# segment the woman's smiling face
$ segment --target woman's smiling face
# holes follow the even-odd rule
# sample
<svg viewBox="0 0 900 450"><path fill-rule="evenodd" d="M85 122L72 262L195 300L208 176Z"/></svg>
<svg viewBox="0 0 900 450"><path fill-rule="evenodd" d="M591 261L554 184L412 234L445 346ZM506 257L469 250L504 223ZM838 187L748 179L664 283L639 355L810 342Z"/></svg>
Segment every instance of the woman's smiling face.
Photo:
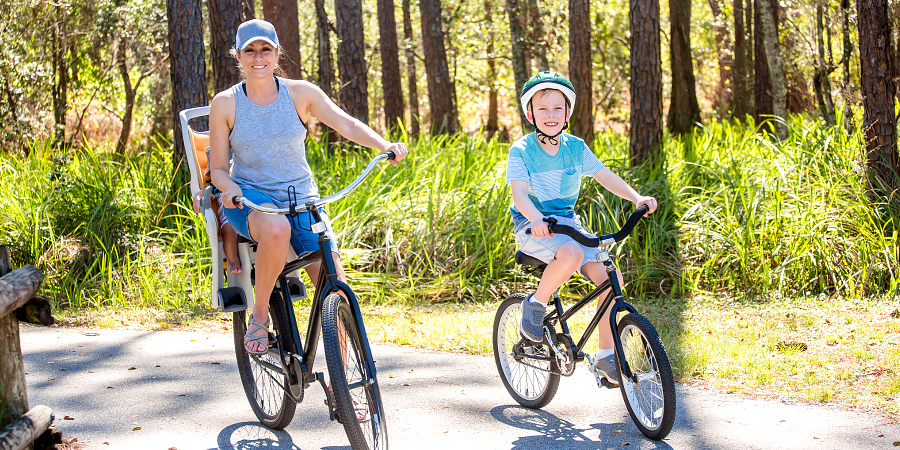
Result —
<svg viewBox="0 0 900 450"><path fill-rule="evenodd" d="M238 54L239 60L248 78L263 77L269 77L273 76L279 53L277 49L267 42L261 40L257 40L245 46Z"/></svg>
<svg viewBox="0 0 900 450"><path fill-rule="evenodd" d="M553 136L561 131L567 119L567 113L569 113L564 95L558 90L539 91L531 100L532 105L528 113L534 124L538 126L542 132L548 135Z"/></svg>

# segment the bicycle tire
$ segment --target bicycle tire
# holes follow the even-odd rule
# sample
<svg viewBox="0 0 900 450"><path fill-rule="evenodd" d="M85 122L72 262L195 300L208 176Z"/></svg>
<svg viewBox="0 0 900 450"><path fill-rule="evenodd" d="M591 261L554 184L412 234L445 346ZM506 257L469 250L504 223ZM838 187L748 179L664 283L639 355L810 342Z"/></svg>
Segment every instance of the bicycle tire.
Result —
<svg viewBox="0 0 900 450"><path fill-rule="evenodd" d="M635 424L644 435L653 440L661 440L668 435L674 424L676 412L676 395L673 375L666 351L658 334L648 319L637 313L630 313L623 317L618 324L618 331L623 347L623 355L631 370L638 378L638 384L628 379L621 379L620 389L630 415Z"/></svg>
<svg viewBox="0 0 900 450"><path fill-rule="evenodd" d="M560 379L558 363L555 357L550 361L536 359L512 357L513 346L523 339L520 334L521 303L528 296L525 294L514 294L501 303L496 314L493 326L493 350L495 362L502 381L506 389L516 402L525 407L533 409L539 409L547 405L554 397L558 389ZM554 356L546 344L526 346L525 350L531 349L536 355L547 356ZM527 365L520 362L527 359Z"/></svg>
<svg viewBox="0 0 900 450"><path fill-rule="evenodd" d="M265 362L278 367L282 366L278 353L278 344L287 352L296 353L296 346L293 341L286 310L277 290L271 294L269 305L270 329L270 347L274 336L275 348L265 355L252 355L245 350L244 339L247 328L249 312L241 311L233 313L233 330L235 350L240 377L246 396L255 415L264 426L278 430L285 428L293 419L297 405L286 389L289 383L289 377L284 373L277 372L260 363Z"/></svg>
<svg viewBox="0 0 900 450"><path fill-rule="evenodd" d="M386 421L377 380L372 376L371 383L364 383L369 377L367 365L363 359L363 347L356 321L356 317L349 303L338 294L331 294L326 299L323 307L322 328L326 359L335 411L354 450L386 450L388 445ZM365 417L359 418L361 412Z"/></svg>

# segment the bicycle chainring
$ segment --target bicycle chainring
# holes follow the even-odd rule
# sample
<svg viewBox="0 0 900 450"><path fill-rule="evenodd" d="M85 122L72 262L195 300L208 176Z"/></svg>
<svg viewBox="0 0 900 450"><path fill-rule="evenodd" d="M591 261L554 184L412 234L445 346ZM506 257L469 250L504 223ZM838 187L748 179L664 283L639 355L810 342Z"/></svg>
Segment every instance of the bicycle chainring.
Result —
<svg viewBox="0 0 900 450"><path fill-rule="evenodd" d="M565 376L569 376L573 374L576 367L575 355L572 350L574 343L570 337L563 333L556 333L557 346L562 350L566 357L567 361L565 362L557 357L558 364L561 374Z"/></svg>

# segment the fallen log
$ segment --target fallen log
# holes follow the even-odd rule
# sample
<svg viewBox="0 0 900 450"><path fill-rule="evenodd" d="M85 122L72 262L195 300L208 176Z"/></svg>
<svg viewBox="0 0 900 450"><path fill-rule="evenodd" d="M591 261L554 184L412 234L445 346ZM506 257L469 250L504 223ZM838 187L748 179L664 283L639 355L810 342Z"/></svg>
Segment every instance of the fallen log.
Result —
<svg viewBox="0 0 900 450"><path fill-rule="evenodd" d="M38 405L25 413L23 416L9 424L6 428L0 431L0 450L21 450L27 447L46 431L52 423L53 418L52 411L49 407L42 405Z"/></svg>
<svg viewBox="0 0 900 450"><path fill-rule="evenodd" d="M4 317L10 312L25 304L28 300L32 298L42 282L42 275L40 270L31 264L14 270L0 278L0 318Z"/></svg>

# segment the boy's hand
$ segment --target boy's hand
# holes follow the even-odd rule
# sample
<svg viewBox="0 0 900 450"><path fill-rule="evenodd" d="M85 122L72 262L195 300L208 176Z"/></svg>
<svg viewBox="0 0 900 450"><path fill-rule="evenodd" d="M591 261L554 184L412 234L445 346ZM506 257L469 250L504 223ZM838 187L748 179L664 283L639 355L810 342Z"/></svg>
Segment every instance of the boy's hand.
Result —
<svg viewBox="0 0 900 450"><path fill-rule="evenodd" d="M657 201L654 197L646 196L640 196L635 203L636 208L642 205L647 205L649 211L645 215L645 217L654 212L657 208Z"/></svg>
<svg viewBox="0 0 900 450"><path fill-rule="evenodd" d="M540 238L551 237L552 235L549 230L548 223L544 221L538 222L531 222L531 232L532 236Z"/></svg>

